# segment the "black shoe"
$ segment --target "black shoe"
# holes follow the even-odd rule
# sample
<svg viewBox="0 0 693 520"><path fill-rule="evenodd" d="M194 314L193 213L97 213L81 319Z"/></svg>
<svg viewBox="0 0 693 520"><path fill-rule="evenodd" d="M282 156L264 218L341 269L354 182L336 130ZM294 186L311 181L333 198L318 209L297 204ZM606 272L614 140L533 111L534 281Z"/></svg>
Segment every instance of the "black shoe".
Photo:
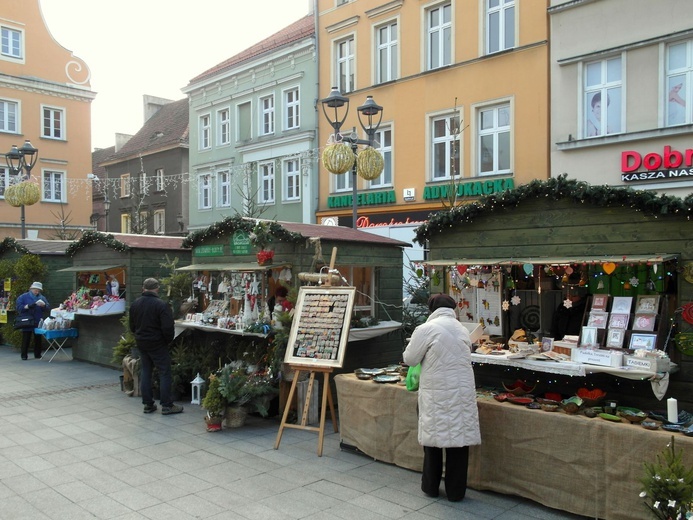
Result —
<svg viewBox="0 0 693 520"><path fill-rule="evenodd" d="M147 414L155 412L157 409L157 408L156 404L153 403L151 404L144 405L143 413Z"/></svg>
<svg viewBox="0 0 693 520"><path fill-rule="evenodd" d="M170 406L162 406L162 415L166 415L175 414L183 412L183 408L184 407L173 404Z"/></svg>

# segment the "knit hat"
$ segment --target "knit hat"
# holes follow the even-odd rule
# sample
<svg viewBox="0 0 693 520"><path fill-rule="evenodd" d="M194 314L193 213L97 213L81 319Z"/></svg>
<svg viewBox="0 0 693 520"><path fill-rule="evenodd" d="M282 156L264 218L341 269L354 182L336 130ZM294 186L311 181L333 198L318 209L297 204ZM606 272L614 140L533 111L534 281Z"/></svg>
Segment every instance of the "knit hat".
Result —
<svg viewBox="0 0 693 520"><path fill-rule="evenodd" d="M450 296L446 294L436 294L438 295L431 296L428 301L428 306L430 313L441 307L455 309L457 305L454 299Z"/></svg>
<svg viewBox="0 0 693 520"><path fill-rule="evenodd" d="M31 289L37 289L41 291L43 290L42 283L40 282L33 282L30 288Z"/></svg>
<svg viewBox="0 0 693 520"><path fill-rule="evenodd" d="M143 285L143 289L151 291L159 288L159 283L157 279L153 278L148 278L144 280Z"/></svg>

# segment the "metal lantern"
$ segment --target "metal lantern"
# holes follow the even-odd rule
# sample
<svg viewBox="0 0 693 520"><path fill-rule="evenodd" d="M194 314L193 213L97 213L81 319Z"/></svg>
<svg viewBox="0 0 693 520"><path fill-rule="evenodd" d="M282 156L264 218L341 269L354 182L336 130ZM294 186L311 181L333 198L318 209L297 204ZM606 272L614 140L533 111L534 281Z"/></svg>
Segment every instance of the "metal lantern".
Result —
<svg viewBox="0 0 693 520"><path fill-rule="evenodd" d="M192 394L191 404L201 404L201 389L206 380L202 379L198 372L196 377L191 383L191 396Z"/></svg>
<svg viewBox="0 0 693 520"><path fill-rule="evenodd" d="M359 153L357 157L357 172L359 176L366 180L374 180L382 173L384 166L384 160L381 154L376 150L372 148L366 148Z"/></svg>

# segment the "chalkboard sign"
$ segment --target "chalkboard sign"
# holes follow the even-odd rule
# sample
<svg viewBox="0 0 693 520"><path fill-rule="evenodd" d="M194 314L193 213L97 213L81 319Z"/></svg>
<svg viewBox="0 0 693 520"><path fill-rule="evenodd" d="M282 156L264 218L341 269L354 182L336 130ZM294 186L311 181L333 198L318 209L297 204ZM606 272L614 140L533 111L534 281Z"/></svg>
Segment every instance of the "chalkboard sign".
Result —
<svg viewBox="0 0 693 520"><path fill-rule="evenodd" d="M295 364L310 365L321 367L342 367L348 339L350 324L355 296L355 287L300 287L284 362Z"/></svg>

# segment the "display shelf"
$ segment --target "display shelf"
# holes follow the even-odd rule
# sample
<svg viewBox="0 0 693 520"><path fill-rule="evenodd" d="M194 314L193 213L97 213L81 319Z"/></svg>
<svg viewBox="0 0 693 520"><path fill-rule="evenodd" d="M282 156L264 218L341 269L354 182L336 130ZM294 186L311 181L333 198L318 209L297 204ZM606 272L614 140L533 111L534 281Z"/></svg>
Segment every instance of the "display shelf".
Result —
<svg viewBox="0 0 693 520"><path fill-rule="evenodd" d="M96 308L83 309L79 307L76 311L76 314L80 316L84 315L91 316L103 316L108 315L121 314L125 312L125 300L119 300L104 303L104 304Z"/></svg>
<svg viewBox="0 0 693 520"><path fill-rule="evenodd" d="M180 320L176 320L175 325L177 337L184 329L194 329L209 332L216 332L239 336L252 336L266 338L268 334L249 332L233 329L220 328L214 325L207 325L191 321Z"/></svg>

